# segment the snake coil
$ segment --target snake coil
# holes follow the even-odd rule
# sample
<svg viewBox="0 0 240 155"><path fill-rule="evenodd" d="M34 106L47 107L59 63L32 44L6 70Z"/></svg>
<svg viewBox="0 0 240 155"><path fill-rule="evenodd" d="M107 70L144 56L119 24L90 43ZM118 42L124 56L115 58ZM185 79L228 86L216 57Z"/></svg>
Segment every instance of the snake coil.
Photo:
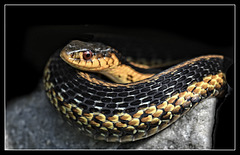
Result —
<svg viewBox="0 0 240 155"><path fill-rule="evenodd" d="M59 51L55 52L48 61L44 71L44 84L47 95L51 103L59 113L81 131L95 139L102 140L109 142L123 142L134 141L148 137L157 133L170 125L203 100L212 96L218 96L224 93L227 86L225 74L223 72L224 64L224 57L220 55L212 55L202 56L180 63L150 77L131 83L115 83L105 81L95 74L86 70L76 69L72 63L76 61L81 64L81 59L86 61L85 65L94 66L96 62L103 68L102 57L110 57L103 60L106 61L112 61L104 64L111 68L111 64L128 67L130 63L120 62L121 58L116 50L112 50L109 46L97 43L88 43L77 41L73 41L60 52L68 53L64 56L72 57L70 64L62 59ZM97 61L85 60L95 56ZM73 51L78 52L77 56L73 54ZM90 51L94 53L86 52Z"/></svg>

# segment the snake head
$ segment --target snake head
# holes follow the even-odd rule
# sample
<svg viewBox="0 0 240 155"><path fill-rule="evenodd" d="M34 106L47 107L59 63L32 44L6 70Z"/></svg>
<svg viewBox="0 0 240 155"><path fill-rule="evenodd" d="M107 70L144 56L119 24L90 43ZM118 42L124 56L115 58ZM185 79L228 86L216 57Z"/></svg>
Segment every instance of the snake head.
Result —
<svg viewBox="0 0 240 155"><path fill-rule="evenodd" d="M77 40L73 40L68 44L64 47L60 53L60 57L71 66L84 71L88 71L95 72L102 71L106 69L113 68L119 65L121 63L120 62L117 56L118 52L114 49L101 43L85 42Z"/></svg>

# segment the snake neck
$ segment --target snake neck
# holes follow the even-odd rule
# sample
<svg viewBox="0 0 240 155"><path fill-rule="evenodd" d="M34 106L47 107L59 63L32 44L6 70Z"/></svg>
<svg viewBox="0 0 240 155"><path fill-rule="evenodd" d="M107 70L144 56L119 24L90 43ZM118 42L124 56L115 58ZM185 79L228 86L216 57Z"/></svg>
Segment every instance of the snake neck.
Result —
<svg viewBox="0 0 240 155"><path fill-rule="evenodd" d="M151 73L144 73L136 70L136 67L131 66L133 65L125 64L120 64L114 68L108 69L104 71L100 72L102 74L107 77L113 81L117 83L130 83L135 82L149 78L153 76L155 74Z"/></svg>

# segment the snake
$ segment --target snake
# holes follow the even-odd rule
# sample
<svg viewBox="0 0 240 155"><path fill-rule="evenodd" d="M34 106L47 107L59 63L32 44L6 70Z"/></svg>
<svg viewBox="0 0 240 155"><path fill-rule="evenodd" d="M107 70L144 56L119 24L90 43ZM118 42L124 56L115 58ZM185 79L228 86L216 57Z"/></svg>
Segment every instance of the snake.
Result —
<svg viewBox="0 0 240 155"><path fill-rule="evenodd" d="M201 102L210 97L218 97L225 93L227 87L226 74L224 71L224 55L206 55L193 58L171 66L166 69L157 72L149 67L146 68L128 61L122 54L112 47L98 42L85 42L77 40L72 40L66 46L61 49L56 51L49 59L44 70L43 81L47 97L49 98L51 104L66 121L73 126L80 132L97 140L103 140L107 142L128 142L140 140L149 137L158 133L176 121Z"/></svg>

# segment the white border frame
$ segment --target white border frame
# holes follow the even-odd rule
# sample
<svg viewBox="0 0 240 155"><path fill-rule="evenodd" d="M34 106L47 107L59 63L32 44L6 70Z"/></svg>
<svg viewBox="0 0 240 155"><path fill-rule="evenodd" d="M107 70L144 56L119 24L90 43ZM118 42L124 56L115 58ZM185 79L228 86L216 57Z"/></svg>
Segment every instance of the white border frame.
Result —
<svg viewBox="0 0 240 155"><path fill-rule="evenodd" d="M6 150L65 150L63 149L10 149L6 148L6 11L7 7L16 6L20 6L18 7L25 6L233 6L234 8L234 47L233 45L234 53L234 63L233 61L234 69L234 86L235 86L233 91L234 99L234 149L210 149L210 151L234 151L237 149L236 142L236 88L237 84L236 79L236 23L236 5L234 4L5 4L4 7L4 143L5 141L4 148ZM70 150L90 150L88 149L67 149L67 151ZM105 150L103 149L90 149L93 150ZM193 150L193 151L197 151L200 149L195 149L197 150ZM184 150L177 150L180 151L186 151ZM131 149L125 149L128 150L133 150ZM123 149L118 149L121 150Z"/></svg>

